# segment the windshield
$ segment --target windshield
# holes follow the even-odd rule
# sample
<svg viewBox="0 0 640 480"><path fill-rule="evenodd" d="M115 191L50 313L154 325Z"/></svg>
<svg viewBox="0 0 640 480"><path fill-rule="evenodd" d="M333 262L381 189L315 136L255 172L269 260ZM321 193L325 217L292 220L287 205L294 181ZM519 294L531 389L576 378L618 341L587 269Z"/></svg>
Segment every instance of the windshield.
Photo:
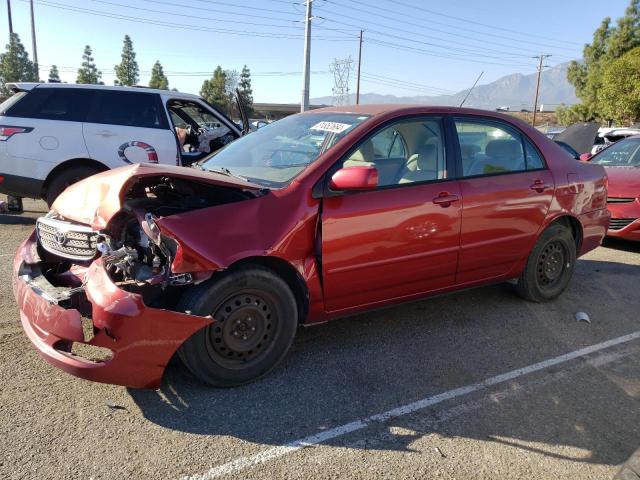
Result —
<svg viewBox="0 0 640 480"><path fill-rule="evenodd" d="M252 182L271 187L281 187L287 184L323 153L331 148L350 131L369 117L361 115L336 113L318 113L315 114L294 115L272 123L236 141L203 161L202 168L206 170L221 171L246 178Z"/></svg>
<svg viewBox="0 0 640 480"><path fill-rule="evenodd" d="M605 166L629 166L640 167L640 138L630 138L628 139L619 141L601 152L592 159L592 162Z"/></svg>

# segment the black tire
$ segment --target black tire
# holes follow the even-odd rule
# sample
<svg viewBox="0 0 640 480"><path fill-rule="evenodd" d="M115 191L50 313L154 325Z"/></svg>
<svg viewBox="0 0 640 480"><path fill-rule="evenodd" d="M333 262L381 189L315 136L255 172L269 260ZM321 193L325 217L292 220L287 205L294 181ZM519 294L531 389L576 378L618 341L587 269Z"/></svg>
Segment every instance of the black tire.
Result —
<svg viewBox="0 0 640 480"><path fill-rule="evenodd" d="M567 287L572 277L576 262L576 244L573 235L566 226L559 224L552 224L542 233L531 252L525 268L517 282L516 289L517 293L527 300L540 303L551 300L559 296Z"/></svg>
<svg viewBox="0 0 640 480"><path fill-rule="evenodd" d="M83 166L73 166L65 169L58 173L50 182L46 190L45 199L49 207L50 207L58 196L69 186L81 180L100 172L101 171L93 167Z"/></svg>
<svg viewBox="0 0 640 480"><path fill-rule="evenodd" d="M298 323L297 305L293 294L285 282L271 270L258 266L254 266L226 272L220 276L186 291L178 305L179 310L202 316L212 315L216 322L195 333L178 349L178 355L188 369L201 381L217 387L232 387L251 382L263 376L273 369L287 353L294 339Z"/></svg>

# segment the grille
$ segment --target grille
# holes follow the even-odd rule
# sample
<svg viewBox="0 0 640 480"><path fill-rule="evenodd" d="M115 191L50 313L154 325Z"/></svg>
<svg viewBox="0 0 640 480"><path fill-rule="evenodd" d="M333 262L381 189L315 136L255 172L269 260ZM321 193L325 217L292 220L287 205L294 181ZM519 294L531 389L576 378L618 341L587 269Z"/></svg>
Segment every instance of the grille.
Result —
<svg viewBox="0 0 640 480"><path fill-rule="evenodd" d="M96 246L98 234L89 227L51 218L42 217L37 220L36 228L39 241L41 246L47 251L63 258L84 261L93 259L96 254Z"/></svg>
<svg viewBox="0 0 640 480"><path fill-rule="evenodd" d="M636 198L631 198L613 197L609 197L607 200L608 203L617 204L626 203L630 203L636 200L634 199Z"/></svg>
<svg viewBox="0 0 640 480"><path fill-rule="evenodd" d="M620 230L626 227L636 220L637 219L631 218L611 218L609 228L611 230Z"/></svg>

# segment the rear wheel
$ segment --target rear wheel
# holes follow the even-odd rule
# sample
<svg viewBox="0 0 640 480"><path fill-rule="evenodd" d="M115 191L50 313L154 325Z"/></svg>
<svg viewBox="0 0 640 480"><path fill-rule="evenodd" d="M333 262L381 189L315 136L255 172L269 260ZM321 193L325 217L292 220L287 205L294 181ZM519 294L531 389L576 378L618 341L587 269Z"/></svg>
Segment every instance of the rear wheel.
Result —
<svg viewBox="0 0 640 480"><path fill-rule="evenodd" d="M212 315L216 322L196 333L185 342L178 351L180 358L188 369L202 381L218 387L232 387L253 381L269 372L285 355L294 339L298 321L296 301L291 291L285 282L270 270L258 266L225 273L211 282L197 286L186 292L179 305L180 310L203 316Z"/></svg>
<svg viewBox="0 0 640 480"><path fill-rule="evenodd" d="M50 182L46 191L45 199L49 207L50 207L58 196L69 186L81 180L100 172L98 169L86 166L73 166L65 169L58 173Z"/></svg>
<svg viewBox="0 0 640 480"><path fill-rule="evenodd" d="M567 287L572 277L575 268L576 258L576 242L568 228L559 224L553 224L544 231L538 240L529 256L525 269L518 280L516 288L519 295L528 300L536 302L543 302L551 300L559 296Z"/></svg>

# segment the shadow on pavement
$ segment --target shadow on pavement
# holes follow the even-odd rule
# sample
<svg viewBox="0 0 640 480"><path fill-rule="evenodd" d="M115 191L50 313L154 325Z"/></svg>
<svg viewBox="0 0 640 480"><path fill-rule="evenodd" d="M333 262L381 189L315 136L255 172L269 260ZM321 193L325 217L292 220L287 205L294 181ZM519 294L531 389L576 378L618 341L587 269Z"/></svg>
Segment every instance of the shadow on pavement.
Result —
<svg viewBox="0 0 640 480"><path fill-rule="evenodd" d="M514 296L509 285L496 285L381 310L311 328L301 328L289 355L273 373L253 384L233 389L214 389L201 384L179 365L169 366L161 390L128 390L148 420L169 429L203 435L224 435L264 445L281 445L337 426L569 352L638 330L637 316L640 300L628 287L630 279L637 278L638 267L608 262L581 260L572 285L559 300L543 305L527 303ZM640 443L637 419L640 415L640 380L634 386L624 385L620 378L640 378L638 362L619 362L619 377L596 366L585 365L577 372L501 402L489 402L482 409L445 424L433 423L441 410L479 397L462 397L417 414L430 419L421 430L414 415L397 418L378 428L400 427L410 430L378 444L362 443L362 448L411 452L411 442L429 433L502 443L548 455L577 461L614 465L623 463ZM543 445L574 447L588 452L577 459L549 451ZM576 322L573 315L578 308L589 312L594 323ZM526 389L527 375L499 388ZM344 436L323 444L345 447ZM560 366L533 375L544 377L564 368Z"/></svg>
<svg viewBox="0 0 640 480"><path fill-rule="evenodd" d="M0 225L35 225L37 219L30 217L21 215L9 214L0 214Z"/></svg>
<svg viewBox="0 0 640 480"><path fill-rule="evenodd" d="M614 238L610 238L606 237L603 243L604 247L625 251L633 253L640 253L640 242L636 242Z"/></svg>

